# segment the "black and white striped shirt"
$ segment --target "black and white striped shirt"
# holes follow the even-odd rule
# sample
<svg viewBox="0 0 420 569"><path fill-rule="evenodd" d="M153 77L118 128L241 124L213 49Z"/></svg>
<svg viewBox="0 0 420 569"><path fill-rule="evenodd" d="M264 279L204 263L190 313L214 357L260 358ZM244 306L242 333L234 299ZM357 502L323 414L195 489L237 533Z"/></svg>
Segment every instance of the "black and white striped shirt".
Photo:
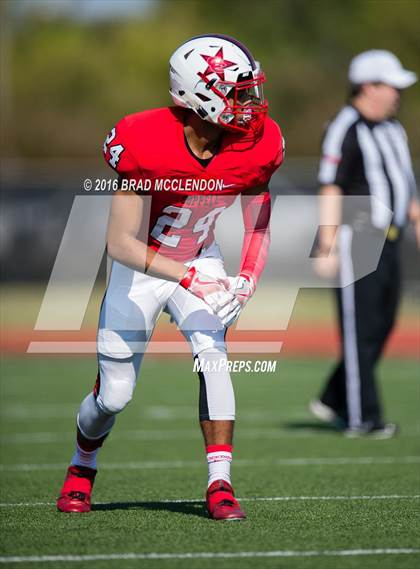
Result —
<svg viewBox="0 0 420 569"><path fill-rule="evenodd" d="M406 222L408 206L412 197L416 195L416 184L405 130L397 120L393 119L376 122L366 120L353 106L346 105L328 125L323 139L321 160L318 178L321 185L338 185L345 195L371 195L370 202L370 215L373 226L384 230L391 222L401 228ZM378 202L384 204L386 208L378 206ZM388 211L392 210L392 220Z"/></svg>

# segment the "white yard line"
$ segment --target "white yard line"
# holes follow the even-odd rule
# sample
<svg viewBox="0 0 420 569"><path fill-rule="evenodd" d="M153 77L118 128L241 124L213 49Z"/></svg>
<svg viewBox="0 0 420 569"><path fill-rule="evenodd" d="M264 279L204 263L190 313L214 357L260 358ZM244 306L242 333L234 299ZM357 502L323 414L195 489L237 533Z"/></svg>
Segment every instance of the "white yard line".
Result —
<svg viewBox="0 0 420 569"><path fill-rule="evenodd" d="M256 467L269 465L276 466L313 466L324 465L328 466L343 465L365 465L388 464L420 464L420 456L409 456L395 457L390 456L386 457L360 457L290 458L268 459L235 459L235 467L250 466ZM120 470L167 469L190 468L201 468L205 466L204 461L198 460L195 461L180 460L176 461L145 461L110 463L101 463L100 468L104 470ZM67 468L68 463L54 463L26 464L4 464L0 465L0 472L23 472L49 470L59 470Z"/></svg>
<svg viewBox="0 0 420 569"><path fill-rule="evenodd" d="M288 550L266 551L211 552L160 553L124 553L102 554L80 555L50 555L28 556L4 556L0 557L0 563L22 563L63 562L83 562L104 560L108 561L117 560L154 560L172 559L243 558L282 558L325 557L373 556L372 555L384 556L389 555L410 555L420 553L420 549L412 548L402 548L396 549L385 548L381 549L361 549L339 550L308 550L298 551Z"/></svg>
<svg viewBox="0 0 420 569"><path fill-rule="evenodd" d="M135 441L135 440L144 441L193 440L201 439L202 436L199 430L189 429L157 430L146 429L141 430L134 430L118 431L112 434L112 441L120 440ZM18 445L53 444L59 442L75 440L75 431L68 431L66 432L36 432L3 434L0 438L1 445L6 446ZM239 428L236 431L236 436L245 438L249 440L271 439L319 437L321 433L319 429L309 427L296 430L280 427L276 429L272 428ZM418 437L420 432L412 431L404 431L404 437ZM335 436L339 435L337 431L332 430L323 432L322 435L329 434Z"/></svg>
<svg viewBox="0 0 420 569"><path fill-rule="evenodd" d="M18 404L7 401L3 401L3 406L2 415L4 420L15 420L32 421L38 419L52 419L74 417L80 405L80 402L68 403L53 403L49 404L35 403L20 403Z"/></svg>
<svg viewBox="0 0 420 569"><path fill-rule="evenodd" d="M112 440L145 441L154 441L183 440L197 440L203 438L198 429L184 429L186 430L177 429L175 430L136 430L115 432L112 436ZM61 433L55 432L12 433L2 435L0 438L1 445L6 446L28 444L54 444L58 442L75 440L75 432L70 431ZM306 437L319 436L319 430L310 428L297 431L282 428L276 429L261 428L255 429L239 429L235 432L237 436L243 437L249 440L260 440L262 436L267 439L277 439L293 437ZM333 430L330 434L336 434Z"/></svg>
<svg viewBox="0 0 420 569"><path fill-rule="evenodd" d="M242 502L260 502L306 501L348 501L354 500L358 501L391 500L413 500L420 499L420 494L408 495L390 494L392 495L364 495L344 496L340 495L334 496L285 496L263 497L241 497L237 498ZM147 500L139 501L139 504L155 503L162 504L203 503L204 499L197 498L195 499L179 499ZM55 506L55 502L22 502L18 503L0 503L0 507L4 508L11 507L32 507ZM102 505L107 504L110 502L95 502L95 505Z"/></svg>
<svg viewBox="0 0 420 569"><path fill-rule="evenodd" d="M53 403L49 404L35 403L21 403L17 404L9 401L3 401L3 406L2 414L3 418L10 420L27 421L40 420L75 417L80 406L80 402L67 403ZM190 418L196 418L198 410L197 406L181 405L165 406L167 405L152 405L140 409L141 415L149 419L157 421L187 420ZM240 419L247 422L266 422L279 420L280 416L280 412L276 410L263 411L258 409L243 409L240 415ZM288 409L287 419L308 419L309 416L304 407L300 406L296 406Z"/></svg>

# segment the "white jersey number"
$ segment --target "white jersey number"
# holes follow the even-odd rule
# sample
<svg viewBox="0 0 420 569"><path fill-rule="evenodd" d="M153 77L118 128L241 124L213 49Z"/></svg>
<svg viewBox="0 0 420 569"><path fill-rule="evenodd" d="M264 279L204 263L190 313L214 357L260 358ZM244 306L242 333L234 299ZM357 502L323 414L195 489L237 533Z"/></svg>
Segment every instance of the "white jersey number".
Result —
<svg viewBox="0 0 420 569"><path fill-rule="evenodd" d="M192 215L192 210L175 206L167 206L161 211L166 214L177 213L176 217L169 215L163 215L159 217L154 228L151 232L151 236L166 246L176 248L181 240L181 235L167 235L163 233L165 227L168 226L177 229L181 229L187 225ZM225 206L216 208L198 220L192 229L192 233L201 233L197 240L197 244L202 243L207 237L211 227L215 222L216 218L225 208Z"/></svg>
<svg viewBox="0 0 420 569"><path fill-rule="evenodd" d="M179 229L186 226L191 216L192 212L191 210L174 206L168 206L161 210L165 213L177 213L176 217L165 215L159 217L151 233L152 236L163 244L170 247L177 247L182 236L171 235L173 236L164 235L163 230L167 226Z"/></svg>
<svg viewBox="0 0 420 569"><path fill-rule="evenodd" d="M111 146L108 145L115 139L116 135L116 130L114 126L106 138L104 142L103 148L103 152L106 153L108 149L110 154L109 164L115 169L120 159L121 153L125 150L124 146L120 144Z"/></svg>
<svg viewBox="0 0 420 569"><path fill-rule="evenodd" d="M216 208L203 217L198 220L195 224L193 228L193 233L203 232L202 234L197 240L197 244L202 243L207 237L209 233L211 227L214 223L216 218L225 208L225 206Z"/></svg>

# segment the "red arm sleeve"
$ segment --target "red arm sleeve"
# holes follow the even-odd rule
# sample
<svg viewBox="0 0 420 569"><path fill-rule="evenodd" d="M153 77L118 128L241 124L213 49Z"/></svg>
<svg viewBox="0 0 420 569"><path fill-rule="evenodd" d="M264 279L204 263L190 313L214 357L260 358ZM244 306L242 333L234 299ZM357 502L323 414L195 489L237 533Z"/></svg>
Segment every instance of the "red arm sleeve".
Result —
<svg viewBox="0 0 420 569"><path fill-rule="evenodd" d="M271 210L271 200L268 190L256 195L241 195L241 202L244 224L244 236L239 274L250 278L253 285L255 287L264 269L268 255L270 240L270 229L269 225Z"/></svg>

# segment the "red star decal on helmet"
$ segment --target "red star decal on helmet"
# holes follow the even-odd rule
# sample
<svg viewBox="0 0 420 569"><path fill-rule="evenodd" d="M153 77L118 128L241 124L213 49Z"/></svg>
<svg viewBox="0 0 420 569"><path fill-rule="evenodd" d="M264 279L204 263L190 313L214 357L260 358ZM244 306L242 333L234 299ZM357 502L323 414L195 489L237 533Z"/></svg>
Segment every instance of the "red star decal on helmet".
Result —
<svg viewBox="0 0 420 569"><path fill-rule="evenodd" d="M235 63L224 59L223 56L223 49L221 46L215 56L211 56L200 54L201 56L206 62L208 66L202 75L206 76L215 73L218 75L221 80L225 80L224 71L223 70L236 64Z"/></svg>

